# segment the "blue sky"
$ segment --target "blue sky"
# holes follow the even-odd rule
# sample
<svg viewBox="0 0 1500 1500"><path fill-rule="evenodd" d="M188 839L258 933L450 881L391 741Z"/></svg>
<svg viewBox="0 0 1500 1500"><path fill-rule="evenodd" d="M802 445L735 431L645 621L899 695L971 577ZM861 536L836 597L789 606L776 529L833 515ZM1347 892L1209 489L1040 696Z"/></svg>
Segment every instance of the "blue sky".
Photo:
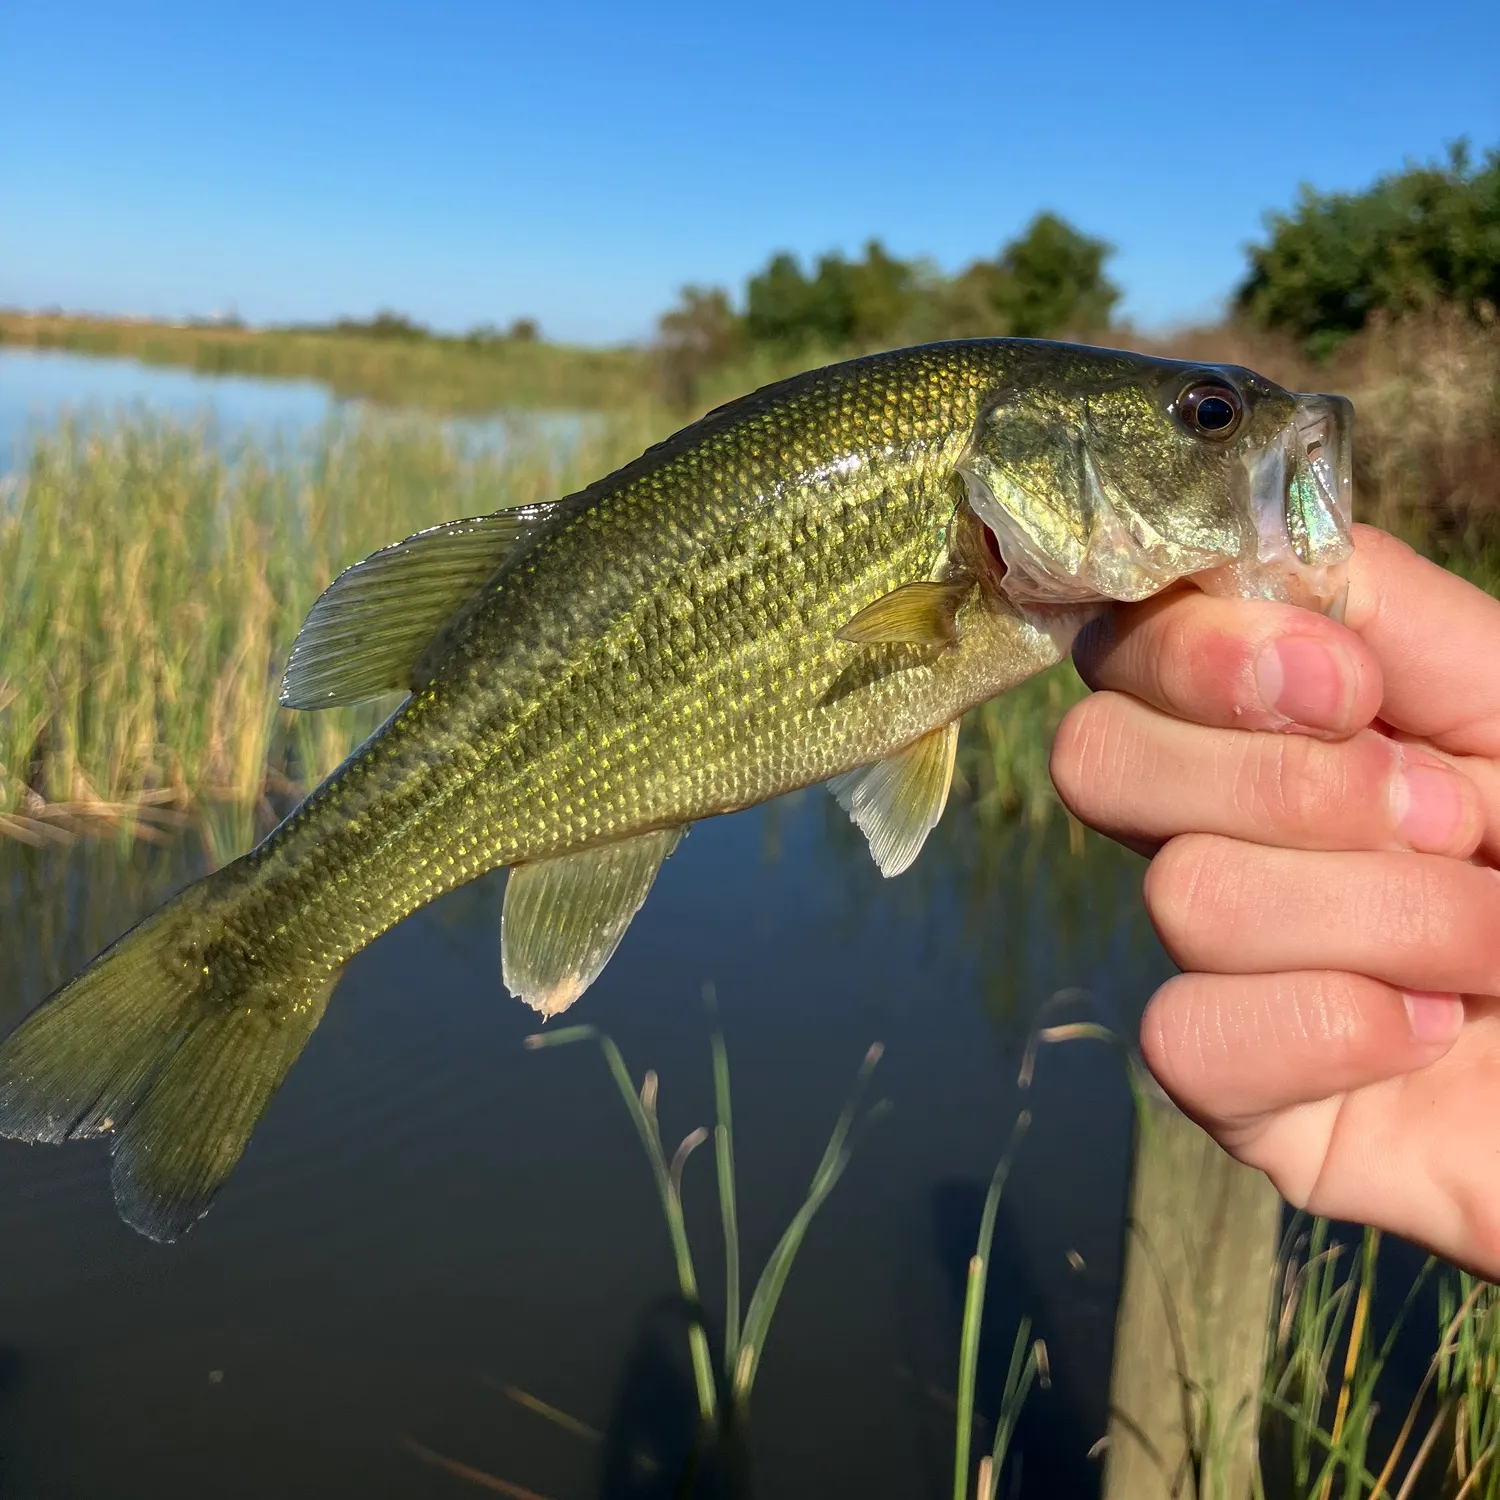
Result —
<svg viewBox="0 0 1500 1500"><path fill-rule="evenodd" d="M318 319L392 306L445 329L531 314L551 337L595 341L642 337L685 281L734 286L775 249L856 251L873 234L900 255L928 254L950 269L994 250L1045 206L1115 243L1126 312L1149 326L1212 314L1236 279L1265 208L1291 203L1299 182L1348 189L1462 135L1500 144L1500 7L1494 0L1278 5L1186 0L1148 5L818 3L620 5L592 3L142 3L5 5L0 25L0 304L165 315L204 314L232 305L250 321Z"/></svg>

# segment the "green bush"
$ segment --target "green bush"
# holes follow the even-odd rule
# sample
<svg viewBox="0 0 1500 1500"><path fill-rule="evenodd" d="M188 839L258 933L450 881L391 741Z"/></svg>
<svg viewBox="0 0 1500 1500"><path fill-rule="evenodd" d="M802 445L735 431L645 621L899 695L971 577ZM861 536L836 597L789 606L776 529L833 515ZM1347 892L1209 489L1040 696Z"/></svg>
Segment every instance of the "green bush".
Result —
<svg viewBox="0 0 1500 1500"><path fill-rule="evenodd" d="M1320 194L1305 185L1293 212L1267 216L1267 243L1249 247L1251 270L1235 295L1238 310L1262 327L1284 330L1302 340L1311 353L1322 355L1378 313L1398 316L1448 301L1475 315L1500 304L1500 150L1491 149L1474 167L1465 143L1452 145L1446 163L1415 165L1382 177L1364 192Z"/></svg>

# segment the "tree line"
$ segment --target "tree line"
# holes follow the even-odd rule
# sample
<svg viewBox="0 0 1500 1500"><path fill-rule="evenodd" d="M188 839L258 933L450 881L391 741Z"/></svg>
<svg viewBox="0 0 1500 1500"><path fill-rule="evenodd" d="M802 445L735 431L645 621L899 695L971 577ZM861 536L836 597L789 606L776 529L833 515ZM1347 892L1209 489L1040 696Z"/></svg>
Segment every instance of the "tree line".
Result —
<svg viewBox="0 0 1500 1500"><path fill-rule="evenodd" d="M1097 338L1107 333L1121 292L1105 271L1114 247L1045 211L994 255L947 276L928 260L901 260L872 238L857 260L829 252L808 267L787 251L778 252L749 277L738 299L722 287L687 286L658 323L656 349L671 395L688 403L705 376L757 353L793 358L879 348L939 338L992 335ZM1305 186L1291 210L1266 215L1264 241L1246 247L1248 269L1229 300L1230 315L1260 328L1286 332L1319 358L1375 317L1404 315L1440 303L1457 304L1473 317L1491 318L1500 302L1500 150L1491 149L1477 162L1462 141L1439 163L1411 164L1358 192L1320 193Z"/></svg>
<svg viewBox="0 0 1500 1500"><path fill-rule="evenodd" d="M749 361L772 372L825 357L950 337L997 335L1099 339L1109 334L1121 293L1106 271L1114 247L1046 210L994 254L948 275L927 258L902 259L872 238L856 258L831 250L808 265L788 251L777 252L734 294L722 286L690 285L658 320L652 353L667 396L687 407L697 399L706 377ZM1246 246L1247 270L1228 301L1228 315L1256 327L1284 332L1319 359L1378 317L1398 317L1439 304L1457 305L1473 318L1491 319L1500 303L1500 148L1477 157L1460 141L1442 159L1384 174L1362 191L1321 193L1305 186L1291 209L1267 214L1262 241ZM400 342L434 340L484 352L537 342L543 337L535 320L520 317L504 329L481 323L462 335L438 335L402 313L386 310L364 320L342 319L317 331Z"/></svg>

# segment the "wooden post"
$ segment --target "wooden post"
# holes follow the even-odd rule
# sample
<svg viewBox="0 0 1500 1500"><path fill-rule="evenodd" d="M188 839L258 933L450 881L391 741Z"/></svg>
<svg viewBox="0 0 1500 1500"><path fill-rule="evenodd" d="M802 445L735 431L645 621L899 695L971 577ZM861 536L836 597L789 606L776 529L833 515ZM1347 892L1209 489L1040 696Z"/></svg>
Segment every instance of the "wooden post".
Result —
<svg viewBox="0 0 1500 1500"><path fill-rule="evenodd" d="M1280 1196L1262 1175L1237 1163L1160 1095L1150 1095L1138 1109L1123 1286L1116 1324L1105 1469L1104 1500L1249 1500L1256 1460L1261 1381L1282 1209Z"/></svg>

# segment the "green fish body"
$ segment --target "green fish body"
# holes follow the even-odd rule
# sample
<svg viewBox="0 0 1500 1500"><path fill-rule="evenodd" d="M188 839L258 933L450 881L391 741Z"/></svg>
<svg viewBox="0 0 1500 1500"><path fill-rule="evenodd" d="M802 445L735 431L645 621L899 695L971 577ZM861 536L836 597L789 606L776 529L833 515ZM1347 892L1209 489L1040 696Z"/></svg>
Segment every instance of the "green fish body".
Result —
<svg viewBox="0 0 1500 1500"><path fill-rule="evenodd" d="M254 850L175 897L100 955L0 1046L0 1133L37 1142L113 1134L115 1193L125 1219L154 1238L172 1239L202 1214L318 1020L346 960L412 911L498 865L512 866L502 920L505 983L545 1015L567 1008L605 965L664 860L690 823L828 781L889 875L909 866L945 803L959 719L967 710L1063 658L1079 628L1114 599L1138 599L1191 575L1216 588L1329 605L1348 549L1348 407L1332 398L1292 396L1249 372L1034 341L975 340L875 355L792 378L721 408L581 493L544 506L452 523L382 551L341 575L313 608L289 662L283 701L307 710L406 689L405 705Z"/></svg>

